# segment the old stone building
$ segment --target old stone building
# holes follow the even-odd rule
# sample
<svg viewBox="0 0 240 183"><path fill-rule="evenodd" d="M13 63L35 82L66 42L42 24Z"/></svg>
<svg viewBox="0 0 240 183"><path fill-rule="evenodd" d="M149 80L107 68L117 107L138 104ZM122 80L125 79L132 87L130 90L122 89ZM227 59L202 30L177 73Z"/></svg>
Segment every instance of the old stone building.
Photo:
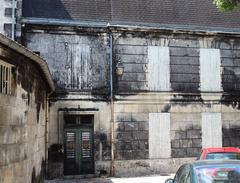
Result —
<svg viewBox="0 0 240 183"><path fill-rule="evenodd" d="M38 183L43 182L45 173L46 158L47 150L46 141L47 143L47 109L48 111L47 99L48 95L54 90L54 84L46 62L40 57L19 44L0 34L0 183Z"/></svg>
<svg viewBox="0 0 240 183"><path fill-rule="evenodd" d="M127 176L171 172L175 171L178 166L184 162L192 160L197 156L202 147L229 146L239 146L240 140L239 86L240 54L240 24L239 13L221 14L209 0L177 1L168 1L152 0L148 1L132 0L92 0L84 1L74 0L70 1L64 0L26 0L23 1L22 36L23 44L29 48L40 53L47 61L57 87L56 91L50 99L49 140L48 167L49 177L60 177L64 175L93 174L114 174L118 176Z"/></svg>
<svg viewBox="0 0 240 183"><path fill-rule="evenodd" d="M21 34L21 28L20 19L22 16L22 0L1 0L0 3L0 33L1 33L13 39L19 40L18 39L20 38Z"/></svg>

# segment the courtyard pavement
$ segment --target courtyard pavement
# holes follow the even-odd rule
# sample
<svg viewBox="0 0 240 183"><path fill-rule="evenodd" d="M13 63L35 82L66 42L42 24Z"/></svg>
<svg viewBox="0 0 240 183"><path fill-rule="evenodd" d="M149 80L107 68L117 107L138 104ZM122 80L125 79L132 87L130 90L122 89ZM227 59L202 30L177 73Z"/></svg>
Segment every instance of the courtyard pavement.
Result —
<svg viewBox="0 0 240 183"><path fill-rule="evenodd" d="M52 180L46 180L45 183L164 183L166 179L171 178L173 178L174 174L170 174L170 175L163 176L155 175L143 177L122 178L99 178L81 179L76 179Z"/></svg>

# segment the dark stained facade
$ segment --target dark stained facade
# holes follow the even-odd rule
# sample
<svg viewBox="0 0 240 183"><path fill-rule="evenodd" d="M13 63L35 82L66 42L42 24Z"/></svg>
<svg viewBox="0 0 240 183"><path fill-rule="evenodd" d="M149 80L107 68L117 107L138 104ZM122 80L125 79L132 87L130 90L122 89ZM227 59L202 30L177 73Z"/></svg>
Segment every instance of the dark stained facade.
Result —
<svg viewBox="0 0 240 183"><path fill-rule="evenodd" d="M236 12L225 14L218 11L211 1L159 1L155 0L147 1L110 1L106 0L86 1L54 1L24 0L23 5L23 44L29 48L40 53L47 61L57 87L56 92L50 97L49 147L49 162L48 167L50 178L59 177L63 175L82 174L114 174L120 176L128 176L172 172L181 164L195 159L202 147L217 146L239 146L239 132L240 125L239 104L240 34L239 29L240 21ZM116 75L116 69L120 64L125 69L121 76Z"/></svg>

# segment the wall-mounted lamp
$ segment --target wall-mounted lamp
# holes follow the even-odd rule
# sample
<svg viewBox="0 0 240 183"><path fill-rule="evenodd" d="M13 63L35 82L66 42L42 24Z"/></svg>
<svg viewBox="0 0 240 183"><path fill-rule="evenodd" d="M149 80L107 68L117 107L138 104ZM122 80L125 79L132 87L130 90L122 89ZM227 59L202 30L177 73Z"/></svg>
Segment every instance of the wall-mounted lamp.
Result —
<svg viewBox="0 0 240 183"><path fill-rule="evenodd" d="M122 76L124 71L124 67L122 62L119 61L116 66L116 72L117 76Z"/></svg>

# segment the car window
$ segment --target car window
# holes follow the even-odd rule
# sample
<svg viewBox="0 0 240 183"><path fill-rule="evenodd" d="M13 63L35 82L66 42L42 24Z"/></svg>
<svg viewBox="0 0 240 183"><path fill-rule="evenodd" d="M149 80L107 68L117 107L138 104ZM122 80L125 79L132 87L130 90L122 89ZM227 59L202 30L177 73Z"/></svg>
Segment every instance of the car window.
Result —
<svg viewBox="0 0 240 183"><path fill-rule="evenodd" d="M196 177L199 183L239 183L240 181L240 166L238 165L229 164L224 165L224 164L220 166L219 165L213 166L207 166L207 165L204 167L202 166L195 169Z"/></svg>
<svg viewBox="0 0 240 183"><path fill-rule="evenodd" d="M189 171L189 175L188 173L185 183L191 183L191 175Z"/></svg>
<svg viewBox="0 0 240 183"><path fill-rule="evenodd" d="M185 165L184 165L180 167L176 173L175 177L174 178L174 183L179 183L180 178L184 169Z"/></svg>
<svg viewBox="0 0 240 183"><path fill-rule="evenodd" d="M206 159L239 159L238 153L209 153L208 155L207 153Z"/></svg>
<svg viewBox="0 0 240 183"><path fill-rule="evenodd" d="M189 164L188 166L187 164L182 166L181 166L177 172L174 180L174 183L185 183L189 174L190 170Z"/></svg>

